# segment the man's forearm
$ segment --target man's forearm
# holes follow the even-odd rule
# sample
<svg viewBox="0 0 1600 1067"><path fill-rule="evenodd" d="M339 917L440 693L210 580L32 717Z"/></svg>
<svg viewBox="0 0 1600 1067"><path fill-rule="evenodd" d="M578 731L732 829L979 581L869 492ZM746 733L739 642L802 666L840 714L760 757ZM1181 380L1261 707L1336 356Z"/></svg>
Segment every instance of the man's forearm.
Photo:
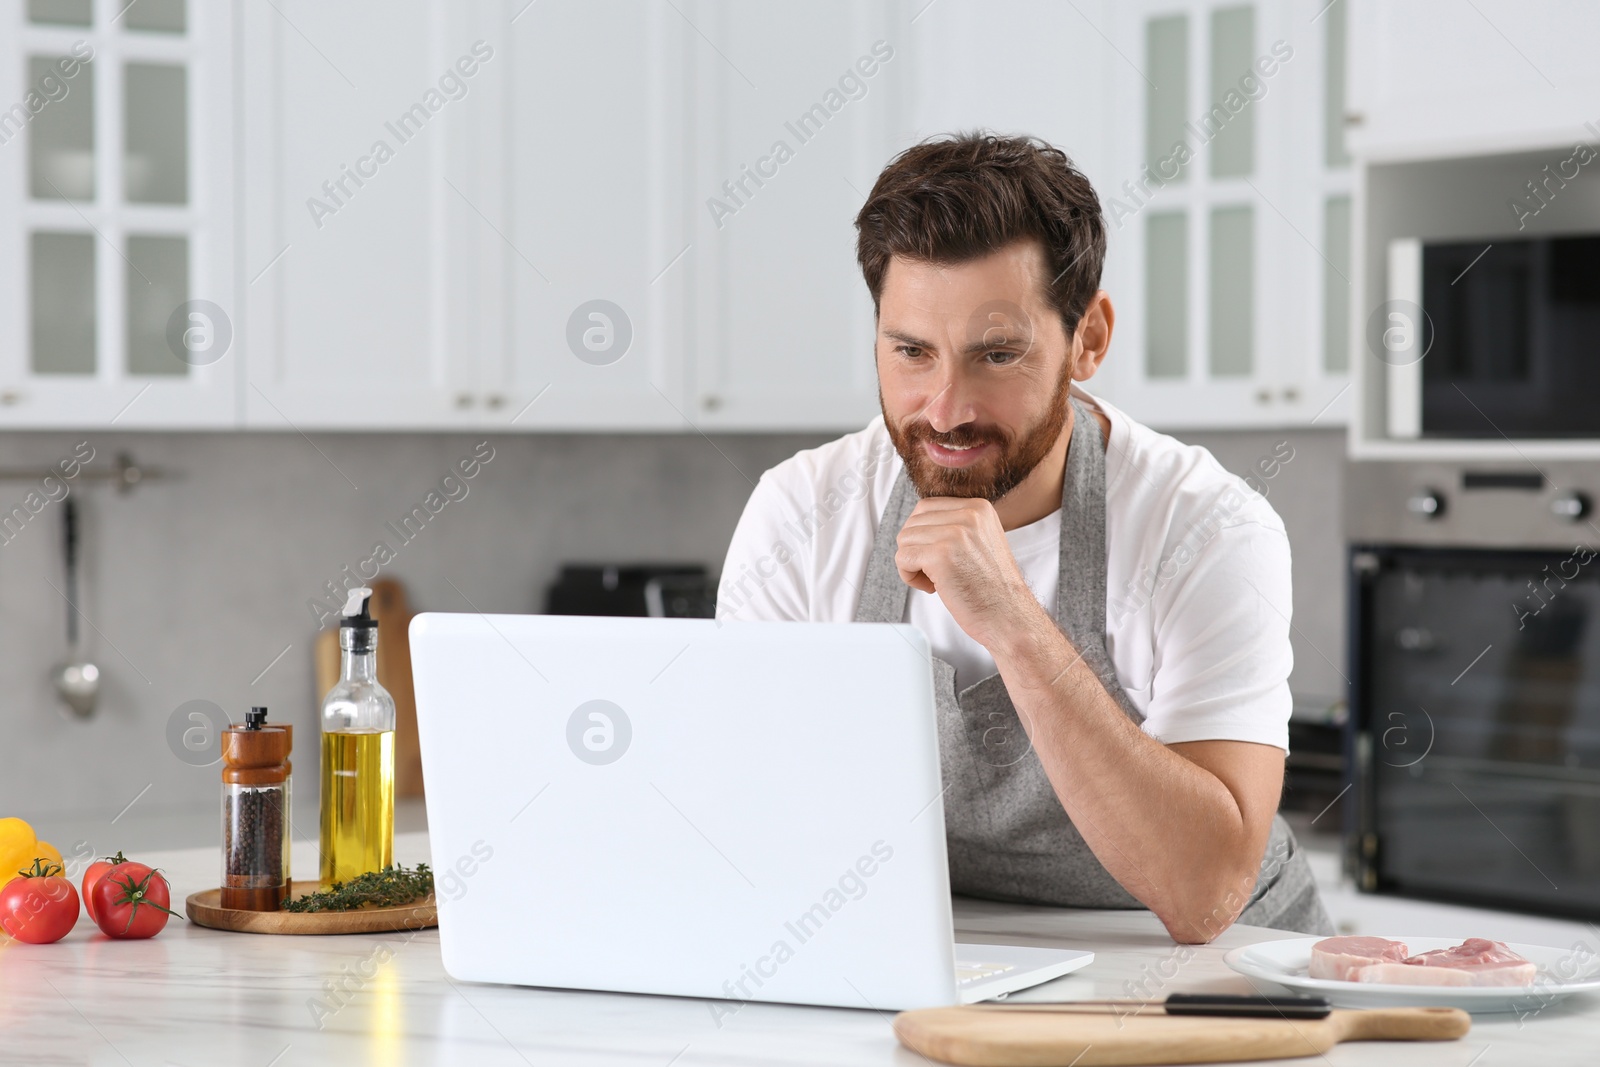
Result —
<svg viewBox="0 0 1600 1067"><path fill-rule="evenodd" d="M1056 794L1096 857L1125 888L1159 917L1177 941L1209 941L1237 917L1254 883L1265 839L1255 841L1237 799L1221 779L1142 732L1123 711L1069 641L1042 610L991 649L1012 700Z"/></svg>

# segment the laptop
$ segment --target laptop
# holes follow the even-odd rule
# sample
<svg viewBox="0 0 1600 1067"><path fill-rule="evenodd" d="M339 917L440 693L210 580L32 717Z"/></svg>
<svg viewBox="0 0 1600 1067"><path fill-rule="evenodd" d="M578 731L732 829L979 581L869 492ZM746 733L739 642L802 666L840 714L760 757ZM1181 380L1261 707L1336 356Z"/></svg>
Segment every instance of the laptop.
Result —
<svg viewBox="0 0 1600 1067"><path fill-rule="evenodd" d="M896 1010L982 1001L1052 979L1092 962L1089 952L954 942L929 648L921 632L908 625L736 622L707 620L423 613L411 622L410 643L443 965L462 981L711 998L740 1004L757 1001Z"/></svg>

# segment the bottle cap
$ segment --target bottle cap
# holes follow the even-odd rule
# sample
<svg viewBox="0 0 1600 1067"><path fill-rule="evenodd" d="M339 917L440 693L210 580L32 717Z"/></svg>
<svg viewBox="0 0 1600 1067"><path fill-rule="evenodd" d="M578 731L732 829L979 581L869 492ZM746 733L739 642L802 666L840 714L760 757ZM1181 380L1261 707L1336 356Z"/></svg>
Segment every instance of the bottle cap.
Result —
<svg viewBox="0 0 1600 1067"><path fill-rule="evenodd" d="M364 629L376 629L379 624L370 614L370 601L373 591L365 586L350 590L342 612L341 628Z"/></svg>

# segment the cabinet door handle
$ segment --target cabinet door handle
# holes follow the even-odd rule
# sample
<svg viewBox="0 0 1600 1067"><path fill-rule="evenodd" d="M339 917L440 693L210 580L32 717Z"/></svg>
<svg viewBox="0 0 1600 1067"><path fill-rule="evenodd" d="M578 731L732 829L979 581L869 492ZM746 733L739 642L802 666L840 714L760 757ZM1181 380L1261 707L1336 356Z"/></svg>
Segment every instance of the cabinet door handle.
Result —
<svg viewBox="0 0 1600 1067"><path fill-rule="evenodd" d="M1255 396L1257 403L1263 405L1268 404L1272 401L1273 395L1270 389L1263 388L1258 390Z"/></svg>
<svg viewBox="0 0 1600 1067"><path fill-rule="evenodd" d="M1298 402L1300 395L1299 391L1296 387L1290 386L1283 389L1282 394L1284 401L1290 403Z"/></svg>
<svg viewBox="0 0 1600 1067"><path fill-rule="evenodd" d="M1409 513L1429 521L1442 518L1446 510L1447 502L1442 492L1430 487L1423 487L1414 493L1406 502L1406 509Z"/></svg>
<svg viewBox="0 0 1600 1067"><path fill-rule="evenodd" d="M708 411L714 411L719 410L722 405L722 399L716 395L706 395L702 401L703 408Z"/></svg>
<svg viewBox="0 0 1600 1067"><path fill-rule="evenodd" d="M504 406L506 402L505 395L494 393L488 395L485 401L487 407L491 409L498 409Z"/></svg>
<svg viewBox="0 0 1600 1067"><path fill-rule="evenodd" d="M21 402L23 397L20 391L8 388L0 391L0 405L8 406L12 406Z"/></svg>
<svg viewBox="0 0 1600 1067"><path fill-rule="evenodd" d="M1559 519L1575 522L1583 519L1592 512L1592 501L1588 494L1580 491L1569 491L1553 499L1550 505L1551 512Z"/></svg>
<svg viewBox="0 0 1600 1067"><path fill-rule="evenodd" d="M474 398L472 394L463 392L458 394L455 399L455 404L458 409L466 409L472 407L474 402Z"/></svg>

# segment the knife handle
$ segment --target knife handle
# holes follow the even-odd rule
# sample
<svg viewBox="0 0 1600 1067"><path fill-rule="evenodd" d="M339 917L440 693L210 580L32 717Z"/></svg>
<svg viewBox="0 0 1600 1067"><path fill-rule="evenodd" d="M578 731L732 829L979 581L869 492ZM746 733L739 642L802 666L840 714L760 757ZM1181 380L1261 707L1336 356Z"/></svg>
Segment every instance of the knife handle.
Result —
<svg viewBox="0 0 1600 1067"><path fill-rule="evenodd" d="M1311 996L1275 996L1175 993L1168 996L1163 1004L1167 1015L1301 1019L1320 1019L1328 1017L1332 1009L1327 998Z"/></svg>

